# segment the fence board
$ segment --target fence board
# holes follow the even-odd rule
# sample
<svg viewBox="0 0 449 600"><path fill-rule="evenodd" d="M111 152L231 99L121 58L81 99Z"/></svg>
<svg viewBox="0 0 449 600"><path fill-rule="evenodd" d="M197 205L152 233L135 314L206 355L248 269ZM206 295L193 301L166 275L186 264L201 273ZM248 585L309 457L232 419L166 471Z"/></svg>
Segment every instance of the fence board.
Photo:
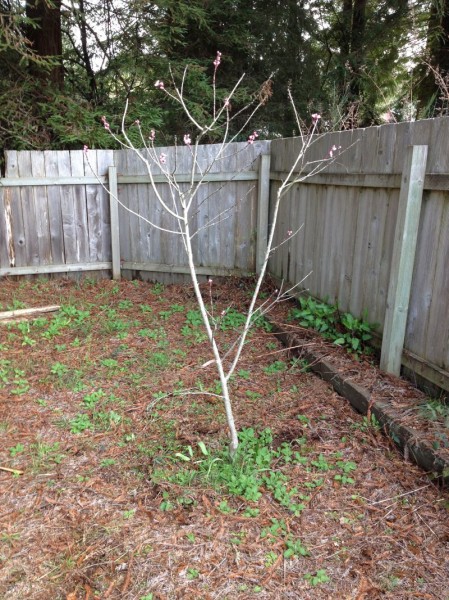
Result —
<svg viewBox="0 0 449 600"><path fill-rule="evenodd" d="M65 263L65 253L63 235L62 215L61 204L61 192L57 187L51 186L47 186L47 200L49 219L50 251L52 262L57 264L61 264ZM59 175L58 158L58 151L44 151L44 163L46 176L55 177Z"/></svg>

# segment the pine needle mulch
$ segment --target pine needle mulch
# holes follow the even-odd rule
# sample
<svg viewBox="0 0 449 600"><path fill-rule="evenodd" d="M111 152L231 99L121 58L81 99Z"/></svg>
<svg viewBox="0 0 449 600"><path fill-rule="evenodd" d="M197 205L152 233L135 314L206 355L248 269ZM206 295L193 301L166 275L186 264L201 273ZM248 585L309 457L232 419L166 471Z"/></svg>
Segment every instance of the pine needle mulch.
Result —
<svg viewBox="0 0 449 600"><path fill-rule="evenodd" d="M449 599L449 496L420 469L405 461L392 443L351 409L348 403L298 361L292 360L272 335L259 327L251 336L232 386L237 427L272 430L274 448L287 446L304 453L304 462L279 463L277 469L296 487L305 507L297 516L281 505L267 488L254 503L215 487L207 478L188 480L188 469L201 459L198 441L213 453L227 441L227 430L222 406L215 396L217 376L213 366L202 366L212 358L199 332L193 327L195 304L190 286L157 286L140 282L76 282L58 279L46 281L0 282L0 309L61 304L65 312L0 328L0 597L5 600L184 599L269 598L374 600ZM248 304L247 282L230 281L212 286L213 314ZM174 471L183 474L180 453L189 458L188 447L193 448L192 464L185 462L186 481L163 476ZM230 341L231 331L217 332L223 345ZM366 369L363 361L353 363L358 373ZM288 557L288 542L297 544L294 554ZM395 398L394 384L388 391Z"/></svg>

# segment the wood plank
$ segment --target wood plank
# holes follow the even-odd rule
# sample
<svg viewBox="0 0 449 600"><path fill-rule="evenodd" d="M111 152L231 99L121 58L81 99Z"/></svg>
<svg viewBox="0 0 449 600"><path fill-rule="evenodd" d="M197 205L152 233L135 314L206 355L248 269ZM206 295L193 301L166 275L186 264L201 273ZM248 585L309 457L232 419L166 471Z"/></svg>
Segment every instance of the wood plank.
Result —
<svg viewBox="0 0 449 600"><path fill-rule="evenodd" d="M24 265L39 265L39 246L36 234L36 213L33 188L20 188L21 207L23 218L23 224L25 259ZM18 176L28 176L32 174L31 152L27 151L20 151L18 154Z"/></svg>
<svg viewBox="0 0 449 600"><path fill-rule="evenodd" d="M86 195L86 188L83 184L82 186L73 186L72 190L74 206L74 212L76 236L76 241L78 261L84 263L90 261L89 244L89 235L87 210ZM81 150L71 150L70 155L71 171L73 176L80 176L84 175L84 152Z"/></svg>
<svg viewBox="0 0 449 600"><path fill-rule="evenodd" d="M385 321L382 341L381 362L381 368L393 374L399 375L401 366L402 351L404 344L407 314L409 302L416 244L417 239L421 207L424 177L427 155L427 146L412 146L407 149L403 175L403 185L400 195L398 217L395 232L395 239Z"/></svg>
<svg viewBox="0 0 449 600"><path fill-rule="evenodd" d="M256 272L260 273L266 252L268 237L269 202L270 180L270 155L266 154L260 156L259 169L259 175L257 197L257 237L256 260Z"/></svg>
<svg viewBox="0 0 449 600"><path fill-rule="evenodd" d="M70 264L60 264L46 265L31 267L22 267L6 268L0 269L0 277L35 275L41 275L57 273L75 273L88 271L107 270L112 270L112 262L104 262L102 263Z"/></svg>
<svg viewBox="0 0 449 600"><path fill-rule="evenodd" d="M47 189L46 187L34 187L33 190L35 209L35 230L37 235L39 258L39 264L51 264L52 260L49 215ZM45 159L44 152L33 152L32 156L31 167L33 177L39 178L45 176Z"/></svg>
<svg viewBox="0 0 449 600"><path fill-rule="evenodd" d="M371 320L379 325L379 331L382 331L385 319L385 315L392 260L394 240L395 226L397 219L399 200L399 192L395 190L388 190L385 199L385 220L383 238L381 244L381 251L379 261L378 290L377 290L375 311L368 316Z"/></svg>
<svg viewBox="0 0 449 600"><path fill-rule="evenodd" d="M41 177L27 176L29 177L6 177L0 179L0 185L4 185L6 187L32 187L41 186L50 187L54 186L59 187L63 185L73 186L74 185L82 185L95 184L99 183L97 177L93 176L82 176L78 177L69 175L62 177L45 175ZM107 184L107 177L101 177L100 179L102 183ZM96 151L90 151L92 154Z"/></svg>
<svg viewBox="0 0 449 600"><path fill-rule="evenodd" d="M46 188L47 192L47 200L49 227L51 264L60 264L65 263L65 252L63 234L63 224L61 206L61 193L60 188L53 186ZM44 151L44 165L46 176L55 177L59 174L58 157L58 151Z"/></svg>
<svg viewBox="0 0 449 600"><path fill-rule="evenodd" d="M122 262L122 269L125 270L160 273L191 274L188 265L172 265L143 262L145 263L139 263L130 261ZM196 270L199 275L209 276L207 275L216 276L247 277L253 275L253 272L244 271L237 269L230 269L214 266L197 266Z"/></svg>
<svg viewBox="0 0 449 600"><path fill-rule="evenodd" d="M91 234L91 252L95 254L95 259L101 261L112 260L111 247L111 231L110 208L110 200L107 192L103 187L95 186L96 219L99 219L93 223ZM108 171L109 166L117 166L115 162L115 152L112 150L101 150L97 152L97 164L98 172L101 176ZM88 194L92 188L88 187L87 190Z"/></svg>
<svg viewBox="0 0 449 600"><path fill-rule="evenodd" d="M389 188L400 188L401 177L399 173L385 173L381 172L368 174L360 173L349 173L345 171L340 173L323 172L304 180L304 184L322 184L362 187ZM7 187L35 187L39 186L54 187L80 185L96 185L100 182L107 185L107 176L96 177L87 175L82 177L52 177L48 176L42 177L14 178L5 177L0 179L0 185ZM423 189L449 190L449 173L428 172L426 176ZM212 174L204 180L217 182L226 181L257 181L258 176L256 171L247 173L243 172L228 175L223 173ZM118 176L118 184L149 184L151 179L146 175L123 176ZM284 170L272 170L269 179L283 181L288 172ZM164 176L154 175L155 182L165 183ZM189 176L178 175L177 180L181 182ZM96 151L89 151L92 155Z"/></svg>
<svg viewBox="0 0 449 600"><path fill-rule="evenodd" d="M357 211L354 215L355 229L356 234L354 244L354 250L352 268L351 290L350 299L349 312L358 318L362 313L364 308L363 303L363 287L365 279L365 274L364 269L368 247L369 227L370 211L371 207L370 200L366 194L360 189L356 192L357 202Z"/></svg>
<svg viewBox="0 0 449 600"><path fill-rule="evenodd" d="M13 229L11 203L11 190L8 188L2 188L0 185L0 267L14 266L15 262L14 247L13 237L12 233Z"/></svg>
<svg viewBox="0 0 449 600"><path fill-rule="evenodd" d="M120 256L120 233L119 224L118 195L117 170L115 166L110 166L108 170L110 207L111 237L112 270L112 276L114 280L119 280L121 275Z"/></svg>
<svg viewBox="0 0 449 600"><path fill-rule="evenodd" d="M37 314L41 314L50 312L54 312L60 309L60 305L50 305L52 306L38 307L26 309L20 309L8 311L4 311L0 312L0 321L31 316Z"/></svg>
<svg viewBox="0 0 449 600"><path fill-rule="evenodd" d="M64 186L60 188L60 193L63 239L65 259L68 264L76 264L79 259L77 244L77 237L73 189L71 186ZM66 177L71 176L71 172L70 151L60 151L57 153L58 167L59 174Z"/></svg>
<svg viewBox="0 0 449 600"><path fill-rule="evenodd" d="M420 353L427 361L449 371L449 270L448 266L449 250L449 198L447 194L440 194L440 201L443 205L441 220L439 224L439 231L435 229L429 242L435 244L436 248L435 278L433 282L427 324L424 351Z"/></svg>
<svg viewBox="0 0 449 600"><path fill-rule="evenodd" d="M347 312L350 310L351 287L354 251L354 247L356 236L357 210L357 192L352 188L339 188L335 187L335 193L340 202L341 220L342 223L341 232L340 248L337 252L337 259L339 263L339 278L337 282L337 296L338 304L341 310Z"/></svg>

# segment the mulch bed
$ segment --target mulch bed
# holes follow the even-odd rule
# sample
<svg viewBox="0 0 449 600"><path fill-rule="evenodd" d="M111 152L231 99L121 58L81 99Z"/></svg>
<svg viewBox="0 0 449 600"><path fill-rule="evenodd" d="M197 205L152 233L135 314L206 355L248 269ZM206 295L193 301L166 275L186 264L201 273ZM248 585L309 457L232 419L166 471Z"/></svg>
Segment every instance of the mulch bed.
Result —
<svg viewBox="0 0 449 600"><path fill-rule="evenodd" d="M182 335L187 310L195 308L192 287L168 286L154 293L154 285L140 282L82 282L56 279L45 282L3 280L0 284L1 310L20 301L28 307L58 304L87 308L94 316L88 328L84 322L43 340L33 328L19 334L0 325L0 360L7 361L5 381L0 381L0 466L22 471L20 476L0 470L0 597L6 600L181 599L269 598L274 599L447 599L449 586L449 494L399 452L393 441L371 427L329 383L291 363L292 354L273 335L258 329L252 336L239 367L251 376L237 377L232 387L235 415L238 428L272 429L275 445L305 438L311 464L335 463L336 452L347 462L355 462L354 483L345 485L335 479L335 469L291 464L281 469L307 497L305 510L295 517L267 492L254 504L203 483L188 486L155 477L156 472L175 468L174 454L181 448L203 442L212 450L220 446L228 436L221 403L212 396L172 396L173 389L212 386L217 378L213 365L201 368L211 357L206 343ZM389 400L415 430L422 395L405 381L381 376L375 365L364 359L357 361L308 332L310 344L337 363L344 376ZM113 409L118 421L74 434L69 425L81 413L85 395L100 390L108 400L103 412ZM248 282L231 281L213 284L213 304L216 315L230 306L239 309L248 303ZM301 540L310 555L284 559L285 538L261 535L274 519L282 520L290 537ZM435 442L435 425L423 420L422 433ZM286 324L286 304L274 309L273 319ZM266 370L275 361L284 361L289 368L276 372ZM311 578L323 569L329 581L319 582ZM260 510L251 517L244 511L249 505ZM162 364L167 353L171 356L171 365ZM24 343L24 334L37 343ZM109 316L116 310L115 325Z"/></svg>

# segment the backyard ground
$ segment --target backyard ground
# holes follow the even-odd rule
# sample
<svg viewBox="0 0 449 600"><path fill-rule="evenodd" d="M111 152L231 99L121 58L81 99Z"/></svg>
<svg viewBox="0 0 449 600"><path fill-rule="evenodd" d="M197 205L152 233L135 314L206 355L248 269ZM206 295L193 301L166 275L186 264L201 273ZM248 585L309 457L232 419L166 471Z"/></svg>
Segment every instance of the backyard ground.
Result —
<svg viewBox="0 0 449 600"><path fill-rule="evenodd" d="M57 279L0 283L0 310L61 304L60 311L0 327L0 597L5 600L92 600L96 598L129 600L266 598L273 599L449 599L449 495L416 466L406 462L373 421L354 412L345 399L307 369L307 363L288 354L263 323L254 328L232 384L236 421L241 434L240 452L233 465L226 459L227 429L214 365L202 366L211 358L196 309L192 288L145 283ZM249 297L250 282L234 281L211 285L210 311L218 318L217 336L223 348L230 343ZM363 358L356 370L370 363ZM209 284L203 290L209 299Z"/></svg>

